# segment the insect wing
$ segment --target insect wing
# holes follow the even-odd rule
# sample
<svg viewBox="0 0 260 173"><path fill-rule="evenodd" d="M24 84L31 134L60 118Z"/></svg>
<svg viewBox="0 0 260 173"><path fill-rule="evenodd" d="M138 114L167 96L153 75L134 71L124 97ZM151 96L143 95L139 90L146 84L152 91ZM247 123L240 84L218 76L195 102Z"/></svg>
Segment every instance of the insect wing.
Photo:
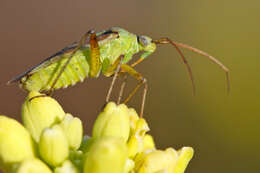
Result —
<svg viewBox="0 0 260 173"><path fill-rule="evenodd" d="M30 68L30 69L23 73L15 77L6 83L9 84L20 81L23 77L28 76L40 70L41 69L45 68L54 63L60 60L62 57L61 55L68 52L73 50L76 47L75 44L73 44L65 48L51 56L47 58L40 63Z"/></svg>
<svg viewBox="0 0 260 173"><path fill-rule="evenodd" d="M67 53L71 52L77 47L78 43L76 42L72 44L62 49L62 50L47 58L40 63L30 68L30 69L23 73L15 77L6 83L9 84L16 82L19 82L23 77L31 75L36 72L42 69L47 67L52 64L62 59L64 57L60 55L64 55L62 54ZM104 31L99 34L97 34L97 40L100 45L104 44L110 41L119 37L119 36L118 32L110 30L106 30L108 31ZM90 42L89 38L86 42L85 47L90 47Z"/></svg>

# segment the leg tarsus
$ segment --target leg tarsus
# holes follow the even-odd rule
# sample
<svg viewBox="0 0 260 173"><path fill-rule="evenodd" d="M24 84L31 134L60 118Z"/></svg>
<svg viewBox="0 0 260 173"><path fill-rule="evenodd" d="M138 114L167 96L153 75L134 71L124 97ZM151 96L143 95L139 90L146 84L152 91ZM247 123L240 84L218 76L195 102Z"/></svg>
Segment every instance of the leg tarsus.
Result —
<svg viewBox="0 0 260 173"><path fill-rule="evenodd" d="M48 97L48 95L42 94L43 95L38 95L33 97L29 99L29 101L30 103L33 99L43 97Z"/></svg>
<svg viewBox="0 0 260 173"><path fill-rule="evenodd" d="M141 107L140 116L142 119L143 115L144 109L146 97L148 86L147 81L144 77L143 81L144 87L142 99L142 103Z"/></svg>

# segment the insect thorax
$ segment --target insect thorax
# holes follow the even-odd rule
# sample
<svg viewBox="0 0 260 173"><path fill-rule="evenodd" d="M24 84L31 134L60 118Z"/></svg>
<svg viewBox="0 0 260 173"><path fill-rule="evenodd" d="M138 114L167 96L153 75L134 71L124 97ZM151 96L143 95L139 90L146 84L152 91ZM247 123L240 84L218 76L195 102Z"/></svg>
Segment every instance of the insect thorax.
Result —
<svg viewBox="0 0 260 173"><path fill-rule="evenodd" d="M134 54L139 52L139 48L136 35L132 34L125 30L117 27L112 28L113 31L117 31L119 34L119 38L112 40L103 45L100 46L101 58L102 63L105 59L108 59L110 63L110 65L112 65L120 55L124 55L123 63L127 63L131 59Z"/></svg>

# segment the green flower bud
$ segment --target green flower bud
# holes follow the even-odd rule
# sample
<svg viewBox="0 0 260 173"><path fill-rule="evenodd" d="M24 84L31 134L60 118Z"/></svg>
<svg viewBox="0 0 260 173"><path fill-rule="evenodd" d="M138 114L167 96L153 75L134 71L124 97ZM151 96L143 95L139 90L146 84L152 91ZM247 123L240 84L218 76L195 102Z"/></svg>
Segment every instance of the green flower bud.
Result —
<svg viewBox="0 0 260 173"><path fill-rule="evenodd" d="M30 159L23 161L21 165L20 165L16 171L16 173L52 173L52 172L48 166L43 162L40 160L36 158L32 159Z"/></svg>
<svg viewBox="0 0 260 173"><path fill-rule="evenodd" d="M22 119L25 126L29 131L36 142L40 142L39 141L40 136L43 129L50 127L54 124L61 121L64 117L65 113L62 108L57 101L50 97L46 96L38 97L35 98L32 97L39 96L43 95L35 91L31 91L33 92L30 92L25 102L22 106ZM32 100L29 99L33 98Z"/></svg>
<svg viewBox="0 0 260 173"><path fill-rule="evenodd" d="M60 124L67 138L69 145L71 149L75 150L79 148L82 140L83 132L83 128L82 123L80 119L69 114L66 114L66 115L63 120Z"/></svg>
<svg viewBox="0 0 260 173"><path fill-rule="evenodd" d="M17 121L13 119L1 115L0 118L0 167L2 167L2 169L9 169L6 167L11 166L10 163L15 163L23 161L25 159L34 157L35 154L34 149L33 141L28 131Z"/></svg>
<svg viewBox="0 0 260 173"><path fill-rule="evenodd" d="M76 167L68 160L64 162L61 167L59 167L55 168L54 173L78 173L78 171Z"/></svg>
<svg viewBox="0 0 260 173"><path fill-rule="evenodd" d="M177 159L178 156L177 151L176 151L172 149L166 150L167 151L155 150L147 153L143 153L142 159L139 159L139 163L135 163L137 164L136 168L135 168L138 173L148 173L163 172L167 172L171 173L175 170L174 169Z"/></svg>
<svg viewBox="0 0 260 173"><path fill-rule="evenodd" d="M44 160L45 161L52 166L59 166L62 162L68 158L69 152L69 148L67 140L65 135L62 129L59 125L55 125L55 126L51 128L47 128L43 131L41 137L40 135L39 147L39 151L40 155Z"/></svg>
<svg viewBox="0 0 260 173"><path fill-rule="evenodd" d="M95 141L93 137L85 136L84 135L82 143L80 147L80 150L84 153L88 152L90 149L94 141Z"/></svg>
<svg viewBox="0 0 260 173"><path fill-rule="evenodd" d="M146 132L150 130L149 129L147 122L142 118L140 118L136 123L136 127L134 133L131 135L129 140L127 144L128 148L128 157L133 158L138 153L142 152L144 149L144 142L143 140Z"/></svg>
<svg viewBox="0 0 260 173"><path fill-rule="evenodd" d="M104 110L98 117L94 125L93 132L93 137L96 138L107 136L123 137L125 143L128 139L130 131L130 125L128 112L128 108L123 104L118 105L118 107L115 103L111 102L109 103L108 103L104 109Z"/></svg>
<svg viewBox="0 0 260 173"><path fill-rule="evenodd" d="M193 148L189 147L183 147L182 149L178 151L178 159L173 173L184 173L185 170L189 162L193 156L194 152Z"/></svg>
<svg viewBox="0 0 260 173"><path fill-rule="evenodd" d="M122 138L114 137L101 137L103 138L96 139L87 155L84 165L84 173L122 173L125 169L126 162L127 158L127 148L125 143Z"/></svg>
<svg viewBox="0 0 260 173"><path fill-rule="evenodd" d="M69 154L69 160L80 170L84 169L83 168L83 163L85 156L85 155L82 151L78 150L71 150Z"/></svg>

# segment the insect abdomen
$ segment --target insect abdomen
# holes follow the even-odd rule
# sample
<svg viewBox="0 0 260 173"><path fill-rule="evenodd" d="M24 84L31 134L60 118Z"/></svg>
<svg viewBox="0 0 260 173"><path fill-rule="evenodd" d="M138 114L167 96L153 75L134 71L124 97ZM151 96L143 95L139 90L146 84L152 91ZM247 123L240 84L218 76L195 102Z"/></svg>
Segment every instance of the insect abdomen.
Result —
<svg viewBox="0 0 260 173"><path fill-rule="evenodd" d="M30 74L21 79L21 87L29 91L46 91L50 90L53 83L62 68L66 62L69 56L69 54L65 55L60 55L65 57L62 59L52 64L45 68L41 69L38 71L30 75ZM78 51L73 57L70 62L61 75L54 87L54 89L65 88L69 86L73 85L80 81L82 81L88 76L89 70L89 60L85 57L87 57L85 52L84 55L82 51Z"/></svg>

